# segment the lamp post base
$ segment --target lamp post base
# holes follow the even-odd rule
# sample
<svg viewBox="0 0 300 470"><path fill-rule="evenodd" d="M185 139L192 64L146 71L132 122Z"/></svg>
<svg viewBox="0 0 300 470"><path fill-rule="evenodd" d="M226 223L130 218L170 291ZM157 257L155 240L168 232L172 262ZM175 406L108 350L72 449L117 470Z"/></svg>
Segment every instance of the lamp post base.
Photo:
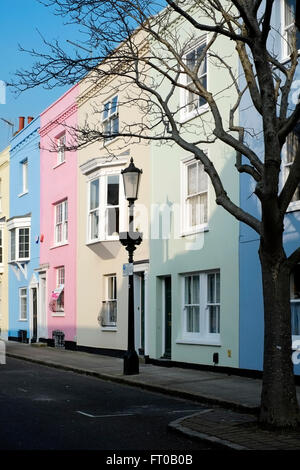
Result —
<svg viewBox="0 0 300 470"><path fill-rule="evenodd" d="M134 375L139 374L139 359L137 354L135 350L130 350L126 352L124 356L124 364L123 371L124 375Z"/></svg>

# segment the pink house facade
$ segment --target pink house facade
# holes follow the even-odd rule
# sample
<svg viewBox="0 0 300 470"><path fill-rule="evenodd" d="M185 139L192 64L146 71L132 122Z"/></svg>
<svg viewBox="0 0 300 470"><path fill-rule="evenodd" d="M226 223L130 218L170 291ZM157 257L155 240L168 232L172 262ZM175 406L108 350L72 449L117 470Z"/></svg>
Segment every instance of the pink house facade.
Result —
<svg viewBox="0 0 300 470"><path fill-rule="evenodd" d="M74 143L74 129L77 123L77 105L76 101L78 88L76 84L41 114L40 141L40 182L41 186L40 199L40 259L39 274L40 278L45 284L47 318L48 344L53 346L71 349L77 345L76 328L77 314L76 310L77 232L77 151L66 150Z"/></svg>

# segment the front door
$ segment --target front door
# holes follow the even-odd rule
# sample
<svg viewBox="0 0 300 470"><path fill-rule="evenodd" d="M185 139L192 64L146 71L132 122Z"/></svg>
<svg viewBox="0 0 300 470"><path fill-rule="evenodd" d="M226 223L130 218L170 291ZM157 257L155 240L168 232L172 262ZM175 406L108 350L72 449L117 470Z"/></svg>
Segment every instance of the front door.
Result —
<svg viewBox="0 0 300 470"><path fill-rule="evenodd" d="M37 288L35 287L31 289L32 291L32 306L33 324L33 334L31 342L36 342L37 340Z"/></svg>
<svg viewBox="0 0 300 470"><path fill-rule="evenodd" d="M171 342L172 320L172 301L171 280L171 276L167 276L169 277L164 278L164 321L165 325L164 330L164 342L165 348L163 357L170 359L171 357Z"/></svg>
<svg viewBox="0 0 300 470"><path fill-rule="evenodd" d="M134 274L134 293L135 315L135 348L138 352L139 355L144 355L145 345L145 285L144 272L138 272Z"/></svg>

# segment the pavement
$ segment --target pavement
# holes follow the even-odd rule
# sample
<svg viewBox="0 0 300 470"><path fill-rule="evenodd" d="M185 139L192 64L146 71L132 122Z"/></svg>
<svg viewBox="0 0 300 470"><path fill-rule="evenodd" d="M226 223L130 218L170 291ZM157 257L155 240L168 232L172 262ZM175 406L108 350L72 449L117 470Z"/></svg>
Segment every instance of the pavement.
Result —
<svg viewBox="0 0 300 470"><path fill-rule="evenodd" d="M263 430L257 426L257 413L259 408L261 388L261 380L222 373L174 367L165 367L149 364L140 363L140 371L139 375L123 376L123 360L119 358L88 353L13 342L6 342L6 356L29 361L47 366L92 376L102 379L138 387L148 390L207 404L208 408L198 413L184 417L170 423L169 428L175 432L182 433L192 438L204 440L223 448L234 450L300 450L300 435L299 431L284 432ZM300 404L300 387L297 387L297 394Z"/></svg>

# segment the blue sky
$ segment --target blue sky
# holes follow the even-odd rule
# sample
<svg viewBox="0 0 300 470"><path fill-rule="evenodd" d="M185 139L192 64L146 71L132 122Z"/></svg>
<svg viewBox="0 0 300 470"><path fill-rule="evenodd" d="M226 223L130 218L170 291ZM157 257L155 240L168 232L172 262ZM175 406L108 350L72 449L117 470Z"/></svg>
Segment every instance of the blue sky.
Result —
<svg viewBox="0 0 300 470"><path fill-rule="evenodd" d="M13 79L14 73L19 68L29 68L33 61L32 57L27 54L19 52L18 44L27 49L35 48L39 50L44 47L37 29L41 32L44 37L51 40L57 39L65 48L72 47L66 43L67 39L78 43L82 39L75 26L64 25L65 19L54 15L50 9L43 6L36 0L1 0L0 19L0 79L6 82ZM69 87L57 87L51 91L38 88L27 91L18 96L12 93L10 89L6 89L6 104L0 104L0 117L13 122L17 131L19 116L31 116L35 117L69 88ZM8 145L13 130L0 119L0 151Z"/></svg>

